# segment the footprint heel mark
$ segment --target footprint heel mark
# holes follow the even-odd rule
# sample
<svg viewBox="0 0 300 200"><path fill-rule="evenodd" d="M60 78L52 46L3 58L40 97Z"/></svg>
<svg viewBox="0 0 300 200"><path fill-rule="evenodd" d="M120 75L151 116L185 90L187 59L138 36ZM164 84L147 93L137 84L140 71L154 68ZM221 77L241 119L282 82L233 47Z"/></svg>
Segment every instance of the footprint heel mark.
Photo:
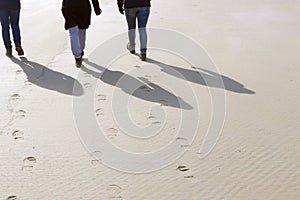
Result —
<svg viewBox="0 0 300 200"><path fill-rule="evenodd" d="M191 179L196 178L192 175L188 175L183 177L186 179Z"/></svg>
<svg viewBox="0 0 300 200"><path fill-rule="evenodd" d="M23 73L23 70L17 70L15 71L16 75L19 75Z"/></svg>
<svg viewBox="0 0 300 200"><path fill-rule="evenodd" d="M23 141L24 139L23 134L24 136L24 132L20 130L17 130L13 132L12 135L15 141Z"/></svg>
<svg viewBox="0 0 300 200"><path fill-rule="evenodd" d="M17 196L10 196L5 199L7 200L18 200Z"/></svg>
<svg viewBox="0 0 300 200"><path fill-rule="evenodd" d="M34 157L32 156L28 156L30 157L25 157L27 158L23 159L23 164L24 164L22 168L22 171L31 171L33 169L34 165L37 161L38 160Z"/></svg>
<svg viewBox="0 0 300 200"><path fill-rule="evenodd" d="M98 94L96 98L97 98L97 101L105 101L107 99L105 95L101 94Z"/></svg>
<svg viewBox="0 0 300 200"><path fill-rule="evenodd" d="M97 117L99 117L104 116L103 109L104 108L100 108L95 111Z"/></svg>
<svg viewBox="0 0 300 200"><path fill-rule="evenodd" d="M15 114L15 118L17 119L24 118L26 115L26 111L24 110L18 110Z"/></svg>
<svg viewBox="0 0 300 200"><path fill-rule="evenodd" d="M185 172L190 170L187 166L183 165L179 165L176 170L180 172Z"/></svg>
<svg viewBox="0 0 300 200"><path fill-rule="evenodd" d="M109 139L115 139L113 138L117 137L119 131L116 129L114 128L111 128L107 129L106 133L107 131L107 137L108 135Z"/></svg>

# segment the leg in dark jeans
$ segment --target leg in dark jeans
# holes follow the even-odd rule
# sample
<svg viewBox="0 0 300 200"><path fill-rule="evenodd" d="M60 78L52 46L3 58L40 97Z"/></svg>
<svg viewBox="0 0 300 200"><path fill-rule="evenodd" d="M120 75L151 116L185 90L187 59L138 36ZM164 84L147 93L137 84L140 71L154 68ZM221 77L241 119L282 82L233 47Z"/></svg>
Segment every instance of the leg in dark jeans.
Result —
<svg viewBox="0 0 300 200"><path fill-rule="evenodd" d="M133 49L132 50L135 48L135 44L136 30L136 17L137 9L135 8L130 8L125 10L126 18L128 26L128 30L129 30L128 34L129 38L129 49Z"/></svg>
<svg viewBox="0 0 300 200"><path fill-rule="evenodd" d="M12 47L10 37L10 31L9 33L10 29L9 27L10 22L9 17L10 14L9 11L0 11L0 17L2 29L2 36L4 43L6 49L12 49Z"/></svg>
<svg viewBox="0 0 300 200"><path fill-rule="evenodd" d="M16 47L21 47L21 42L20 29L19 24L20 10L12 10L14 11L10 11L10 22L12 29L13 36L14 38L14 42Z"/></svg>
<svg viewBox="0 0 300 200"><path fill-rule="evenodd" d="M142 9L141 7L137 13L138 22L139 32L140 39L141 45L141 51L146 51L147 49L147 34L146 27L148 20L150 11L150 7L143 7Z"/></svg>

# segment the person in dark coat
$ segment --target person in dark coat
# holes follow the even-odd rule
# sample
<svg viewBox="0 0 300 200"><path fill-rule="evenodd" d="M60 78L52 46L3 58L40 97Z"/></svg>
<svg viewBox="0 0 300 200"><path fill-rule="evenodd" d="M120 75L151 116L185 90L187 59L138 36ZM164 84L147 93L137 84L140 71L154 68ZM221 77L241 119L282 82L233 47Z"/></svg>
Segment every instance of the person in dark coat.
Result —
<svg viewBox="0 0 300 200"><path fill-rule="evenodd" d="M19 22L21 5L20 4L20 0L0 0L0 18L2 29L2 36L6 50L6 54L8 57L12 57L12 47L10 35L10 28L11 26L12 30L14 41L15 46L19 56L25 55L21 45L21 40Z"/></svg>
<svg viewBox="0 0 300 200"><path fill-rule="evenodd" d="M140 50L141 50L140 59L144 61L146 60L147 42L147 33L146 28L150 12L151 3L150 1L152 0L117 0L118 7L121 14L124 14L124 8L125 10L125 14L128 26L129 45L128 43L127 48L131 53L135 54L135 50L136 22L138 20L138 24L140 40L141 45Z"/></svg>
<svg viewBox="0 0 300 200"><path fill-rule="evenodd" d="M85 43L86 39L86 31L91 23L91 5L89 0L63 0L62 7L62 12L65 19L65 29L69 31L72 52L75 57L76 66L79 67L82 65L82 58L84 54ZM92 0L93 7L96 15L100 15L102 11L101 11L98 0Z"/></svg>

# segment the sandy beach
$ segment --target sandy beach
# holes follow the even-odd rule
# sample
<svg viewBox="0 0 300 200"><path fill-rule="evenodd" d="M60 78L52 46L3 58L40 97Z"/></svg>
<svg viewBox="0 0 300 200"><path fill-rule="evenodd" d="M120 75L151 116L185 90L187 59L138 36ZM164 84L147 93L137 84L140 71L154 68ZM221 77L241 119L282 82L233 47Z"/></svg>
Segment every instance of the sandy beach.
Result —
<svg viewBox="0 0 300 200"><path fill-rule="evenodd" d="M45 1L29 0L22 1L21 28L25 58L6 58L3 41L0 48L0 114L0 200L59 200L63 199L136 200L248 200L296 200L300 198L300 109L299 51L300 47L300 2L296 0L283 0L203 1L193 0L153 1L148 26L149 43L148 60L144 62L127 51L127 25L124 16L118 12L116 1L108 0L101 1L102 15L92 14L92 23L87 32L87 44L82 68L76 68L70 48L69 36L64 26L60 0Z"/></svg>

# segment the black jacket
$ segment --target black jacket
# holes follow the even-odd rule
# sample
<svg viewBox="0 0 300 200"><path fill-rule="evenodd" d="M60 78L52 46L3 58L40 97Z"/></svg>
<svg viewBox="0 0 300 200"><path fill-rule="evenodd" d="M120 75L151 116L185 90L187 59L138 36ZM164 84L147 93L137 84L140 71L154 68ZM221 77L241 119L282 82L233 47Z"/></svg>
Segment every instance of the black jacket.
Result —
<svg viewBox="0 0 300 200"><path fill-rule="evenodd" d="M150 7L151 5L150 1L152 0L118 0L118 4L119 8L123 6L123 4L125 9L129 8L144 7Z"/></svg>
<svg viewBox="0 0 300 200"><path fill-rule="evenodd" d="M20 0L0 0L0 10L19 10L20 8Z"/></svg>
<svg viewBox="0 0 300 200"><path fill-rule="evenodd" d="M89 26L91 22L91 7L90 0L63 0L62 11L63 15L65 19L65 29L68 29L77 26L81 29L87 29ZM96 14L99 15L101 11L98 0L92 0L93 7Z"/></svg>

